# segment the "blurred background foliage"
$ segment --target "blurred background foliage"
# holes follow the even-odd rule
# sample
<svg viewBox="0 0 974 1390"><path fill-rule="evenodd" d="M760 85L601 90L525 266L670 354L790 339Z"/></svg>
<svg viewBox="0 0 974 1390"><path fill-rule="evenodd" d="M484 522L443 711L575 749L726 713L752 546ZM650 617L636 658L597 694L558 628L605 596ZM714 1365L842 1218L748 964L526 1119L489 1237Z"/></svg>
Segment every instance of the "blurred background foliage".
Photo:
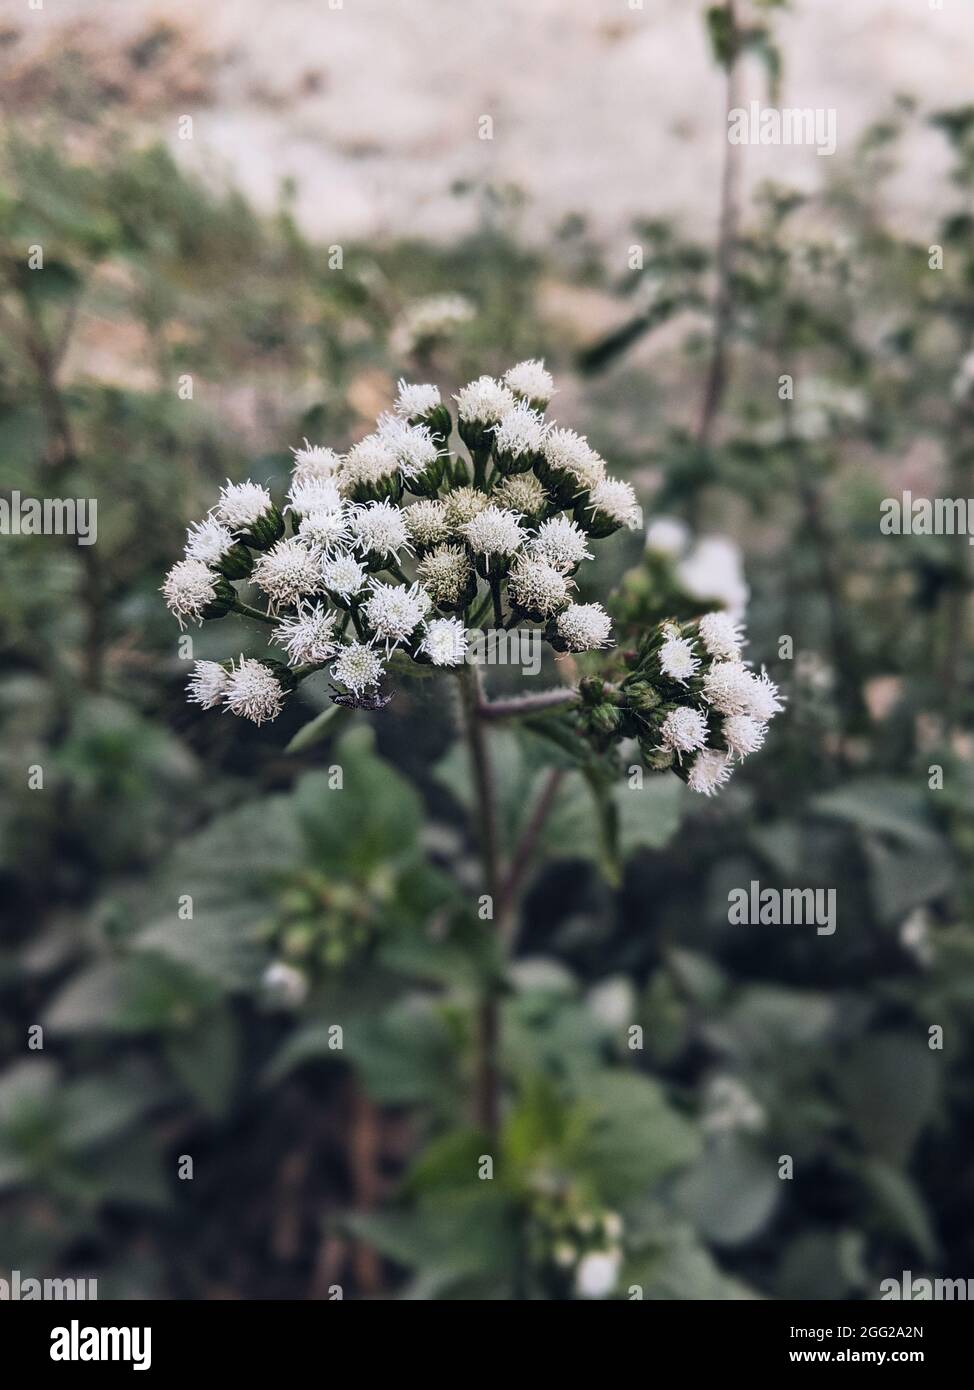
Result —
<svg viewBox="0 0 974 1390"><path fill-rule="evenodd" d="M81 154L52 127L7 121L0 200L0 397L4 494L98 498L98 541L6 536L0 546L2 946L0 950L0 1269L98 1275L101 1296L329 1297L558 1298L584 1295L583 1256L617 1251L609 1296L660 1298L869 1298L902 1270L966 1278L974 1262L969 1132L974 1119L970 550L961 537L882 537L878 503L889 494L973 496L974 419L963 368L974 323L974 108L934 115L955 165L933 240L944 262L885 222L882 192L904 134L928 115L899 100L815 198L775 185L741 213L730 261L652 208L631 234L643 262L625 271L589 238L582 209L543 252L521 242L518 189L456 190L480 201L479 230L456 244L311 245L297 228L286 186L275 216L258 216L232 188L185 173L166 150L100 128L72 85L73 117L88 121ZM225 477L281 482L302 436L343 446L391 399L396 378L459 382L543 354L562 388L556 410L636 484L649 518L677 517L698 537L729 535L745 552L751 649L790 697L766 747L714 802L688 797L673 777L620 791L625 862L615 883L605 877L581 776L566 768L549 828L527 873L513 962L505 963L475 911L477 874L453 704L435 682L415 683L378 714L344 713L290 751L287 740L329 703L324 685L304 687L271 732L189 709L182 696L188 661L157 591L190 519L205 511ZM604 547L589 591L633 615L718 598L681 581L674 561L621 534ZM727 892L749 882L837 890L837 932L728 926ZM503 1126L491 1145L468 1125L474 1002L488 980L502 991ZM527 729L492 735L509 841L536 805L553 751ZM225 620L191 633L195 657L262 652L264 637ZM442 331L417 331L417 303L446 292L465 296L473 316ZM724 378L710 414L700 398L718 354ZM732 67L737 53L715 17L715 59ZM771 28L747 40L779 70ZM269 991L272 960L301 970ZM794 403L778 399L781 374L794 376ZM493 1181L476 1177L485 1150L494 1156ZM31 245L44 247L43 271L26 268Z"/></svg>

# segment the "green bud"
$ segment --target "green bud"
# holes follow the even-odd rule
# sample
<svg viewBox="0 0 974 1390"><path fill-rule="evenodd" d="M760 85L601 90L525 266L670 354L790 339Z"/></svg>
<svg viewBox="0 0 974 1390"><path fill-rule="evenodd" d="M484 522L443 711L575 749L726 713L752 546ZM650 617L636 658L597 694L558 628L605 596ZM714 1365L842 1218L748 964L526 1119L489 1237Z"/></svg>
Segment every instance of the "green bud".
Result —
<svg viewBox="0 0 974 1390"><path fill-rule="evenodd" d="M207 619L222 618L232 609L236 602L236 591L223 574L214 575L214 598L202 611L202 618Z"/></svg>
<svg viewBox="0 0 974 1390"><path fill-rule="evenodd" d="M658 771L664 771L674 766L675 760L675 754L672 749L654 745L647 739L642 739L640 743L640 752L645 765L649 770Z"/></svg>
<svg viewBox="0 0 974 1390"><path fill-rule="evenodd" d="M283 536L285 529L283 517L276 506L272 504L246 531L241 531L239 539L243 544L252 548L262 550L268 549Z"/></svg>
<svg viewBox="0 0 974 1390"><path fill-rule="evenodd" d="M613 704L603 703L595 706L591 711L589 717L591 725L596 732L607 735L614 734L618 729L621 717L619 709Z"/></svg>
<svg viewBox="0 0 974 1390"><path fill-rule="evenodd" d="M647 713L658 707L660 703L660 697L650 684L644 681L635 681L624 687L624 694L626 701L630 708L639 713Z"/></svg>
<svg viewBox="0 0 974 1390"><path fill-rule="evenodd" d="M248 578L253 570L254 558L243 544L235 543L225 553L216 566L220 573L231 580L238 580Z"/></svg>
<svg viewBox="0 0 974 1390"><path fill-rule="evenodd" d="M583 703L590 706L595 705L603 700L605 684L601 677L589 676L582 679L579 686L579 690Z"/></svg>

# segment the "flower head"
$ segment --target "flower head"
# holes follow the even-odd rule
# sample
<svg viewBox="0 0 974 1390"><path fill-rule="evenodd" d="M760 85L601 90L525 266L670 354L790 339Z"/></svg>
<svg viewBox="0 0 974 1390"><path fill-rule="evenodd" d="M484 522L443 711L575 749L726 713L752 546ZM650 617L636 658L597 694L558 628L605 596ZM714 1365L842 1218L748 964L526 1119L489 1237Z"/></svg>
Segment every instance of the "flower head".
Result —
<svg viewBox="0 0 974 1390"><path fill-rule="evenodd" d="M488 426L497 424L516 404L516 399L510 389L485 374L462 388L454 398L457 403L459 420L465 423Z"/></svg>
<svg viewBox="0 0 974 1390"><path fill-rule="evenodd" d="M238 664L231 663L227 678L223 701L224 707L236 715L246 718L259 725L266 721L275 719L280 713L287 692L269 666L262 661L241 655Z"/></svg>
<svg viewBox="0 0 974 1390"><path fill-rule="evenodd" d="M521 546L527 535L522 526L518 514L493 505L488 505L460 528L467 543L473 553L484 560L485 567L489 570L491 558L496 557L503 561L512 556Z"/></svg>
<svg viewBox="0 0 974 1390"><path fill-rule="evenodd" d="M303 516L316 512L340 510L343 504L337 485L332 478L310 478L302 480L294 479L289 490L289 506L285 509Z"/></svg>
<svg viewBox="0 0 974 1390"><path fill-rule="evenodd" d="M603 1298L612 1293L617 1284L622 1260L622 1251L616 1247L606 1250L593 1250L585 1254L578 1263L575 1275L575 1289L579 1297L594 1299Z"/></svg>
<svg viewBox="0 0 974 1390"><path fill-rule="evenodd" d="M661 729L662 746L672 749L679 756L702 749L706 746L707 732L707 721L703 714L698 710L689 706L676 706L664 719Z"/></svg>
<svg viewBox="0 0 974 1390"><path fill-rule="evenodd" d="M587 536L570 518L560 515L541 523L528 545L528 551L532 557L544 560L555 568L568 572L573 571L583 560L593 558L587 547Z"/></svg>
<svg viewBox="0 0 974 1390"><path fill-rule="evenodd" d="M329 660L336 652L339 644L334 631L337 613L320 602L307 603L299 602L295 614L281 621L274 630L274 638L287 652L291 665L307 663L316 664Z"/></svg>
<svg viewBox="0 0 974 1390"><path fill-rule="evenodd" d="M548 428L542 416L523 401L518 401L494 427L494 444L495 456L505 472L525 471L541 453ZM517 463L523 463L523 468L517 467Z"/></svg>
<svg viewBox="0 0 974 1390"><path fill-rule="evenodd" d="M538 408L542 408L548 404L555 393L554 381L550 373L545 369L543 361L531 359L520 362L508 370L504 376L504 383L518 396Z"/></svg>
<svg viewBox="0 0 974 1390"><path fill-rule="evenodd" d="M254 566L252 579L268 597L272 609L292 606L303 596L320 592L322 585L319 559L305 541L297 537L286 537L275 543L269 551L259 557Z"/></svg>
<svg viewBox="0 0 974 1390"><path fill-rule="evenodd" d="M589 491L605 477L605 463L583 437L570 429L553 428L545 436L543 450L546 469L557 482L567 482L572 496Z"/></svg>
<svg viewBox="0 0 974 1390"><path fill-rule="evenodd" d="M326 558L322 561L320 569L322 586L328 593L336 595L345 600L349 600L358 594L366 582L367 574L365 567L350 554L338 554Z"/></svg>
<svg viewBox="0 0 974 1390"><path fill-rule="evenodd" d="M418 547L426 549L446 540L450 531L447 519L446 506L442 500L421 499L403 512L404 521L411 541Z"/></svg>
<svg viewBox="0 0 974 1390"><path fill-rule="evenodd" d="M721 660L740 661L743 636L741 628L727 612L717 611L702 616L698 622L698 631L701 642L708 655Z"/></svg>
<svg viewBox="0 0 974 1390"><path fill-rule="evenodd" d="M592 487L585 510L591 514L595 523L611 524L614 528L625 526L631 529L639 529L642 521L642 512L631 485L623 480L604 478Z"/></svg>
<svg viewBox="0 0 974 1390"><path fill-rule="evenodd" d="M438 386L430 384L408 384L401 378L398 384L398 393L394 408L397 414L405 419L414 419L423 417L428 415L441 405L441 396Z"/></svg>
<svg viewBox="0 0 974 1390"><path fill-rule="evenodd" d="M722 731L728 750L742 760L762 746L767 733L767 724L746 714L729 715L723 722Z"/></svg>
<svg viewBox="0 0 974 1390"><path fill-rule="evenodd" d="M294 484L305 483L315 480L333 479L341 466L343 458L334 450L325 446L311 445L305 439L302 447L292 450L295 461L292 474Z"/></svg>
<svg viewBox="0 0 974 1390"><path fill-rule="evenodd" d="M572 581L568 579L558 570L544 561L522 556L511 571L508 582L508 596L514 607L539 621L552 616L567 606L570 600L569 591Z"/></svg>
<svg viewBox="0 0 974 1390"><path fill-rule="evenodd" d="M178 618L181 628L185 619L202 623L204 612L217 598L217 577L201 559L185 559L176 563L167 574L162 589L168 609Z"/></svg>
<svg viewBox="0 0 974 1390"><path fill-rule="evenodd" d="M784 707L776 684L762 667L760 675L751 673L750 699L747 711L755 720L767 722L776 714L782 711Z"/></svg>
<svg viewBox="0 0 974 1390"><path fill-rule="evenodd" d="M493 499L496 504L523 515L529 519L537 519L543 514L549 501L548 495L539 480L530 471L506 476L494 490Z"/></svg>
<svg viewBox="0 0 974 1390"><path fill-rule="evenodd" d="M455 667L461 664L465 657L468 645L467 633L463 624L458 618L436 618L427 622L419 651L427 655L434 666Z"/></svg>
<svg viewBox="0 0 974 1390"><path fill-rule="evenodd" d="M302 515L298 530L298 534L302 541L319 554L329 554L350 543L351 536L348 515L344 507L329 509L314 510Z"/></svg>
<svg viewBox="0 0 974 1390"><path fill-rule="evenodd" d="M342 648L338 657L331 667L331 674L335 682L351 690L356 696L360 696L368 689L378 686L384 671L382 663L372 646L353 641Z"/></svg>
<svg viewBox="0 0 974 1390"><path fill-rule="evenodd" d="M443 500L445 505L445 514L448 526L453 533L461 533L464 526L490 504L485 494L472 487L464 486L447 493Z"/></svg>
<svg viewBox="0 0 974 1390"><path fill-rule="evenodd" d="M741 552L736 543L726 537L714 536L701 539L679 563L676 570L678 580L689 595L697 600L719 605L737 619L743 615L749 596L749 588L744 578Z"/></svg>
<svg viewBox="0 0 974 1390"><path fill-rule="evenodd" d="M410 636L429 610L431 602L429 596L418 583L411 586L386 584L373 579L370 595L363 607L365 619L377 638L385 643L387 652Z"/></svg>
<svg viewBox="0 0 974 1390"><path fill-rule="evenodd" d="M600 603L586 604L570 604L556 619L556 631L568 651L580 652L598 649L608 644L611 632L611 619Z"/></svg>
<svg viewBox="0 0 974 1390"><path fill-rule="evenodd" d="M660 648L658 658L661 671L671 679L683 683L694 675L700 664L699 659L695 656L692 641L681 636L676 629L668 629L666 637Z"/></svg>
<svg viewBox="0 0 974 1390"><path fill-rule="evenodd" d="M412 425L395 415L385 414L380 417L378 435L393 451L397 459L401 473L407 479L414 479L435 465L444 451L437 444L430 429L422 425Z"/></svg>
<svg viewBox="0 0 974 1390"><path fill-rule="evenodd" d="M187 684L187 695L190 702L199 704L205 709L213 708L221 703L226 693L228 676L226 669L217 662L201 660L195 662L193 672Z"/></svg>
<svg viewBox="0 0 974 1390"><path fill-rule="evenodd" d="M684 522L673 518L662 517L654 520L647 528L645 542L645 549L651 553L675 559L685 552L689 539L689 530Z"/></svg>
<svg viewBox="0 0 974 1390"><path fill-rule="evenodd" d="M400 549L410 549L408 532L402 511L387 500L358 505L351 511L350 526L354 543L363 555L372 555L381 558L397 558Z"/></svg>
<svg viewBox="0 0 974 1390"><path fill-rule="evenodd" d="M459 607L470 592L474 576L472 567L466 551L458 545L440 545L424 556L417 566L419 579L435 604L442 607Z"/></svg>
<svg viewBox="0 0 974 1390"><path fill-rule="evenodd" d="M375 431L352 446L345 458L338 476L340 487L344 495L349 496L374 488L380 488L389 484L397 477L400 469L399 456L388 438Z"/></svg>
<svg viewBox="0 0 974 1390"><path fill-rule="evenodd" d="M442 294L427 297L412 303L404 309L393 328L390 340L396 353L408 354L440 338L447 336L474 317L474 306L465 296L458 294Z"/></svg>
<svg viewBox="0 0 974 1390"><path fill-rule="evenodd" d="M214 512L217 519L234 532L247 531L273 508L272 496L266 488L251 481L235 484L228 482L221 490Z"/></svg>
<svg viewBox="0 0 974 1390"><path fill-rule="evenodd" d="M731 758L725 753L717 750L706 749L698 753L691 766L687 778L687 784L692 791L711 797L730 777L732 770Z"/></svg>
<svg viewBox="0 0 974 1390"><path fill-rule="evenodd" d="M207 565L217 565L235 543L234 537L228 528L213 517L207 517L200 522L192 524L187 530L187 540L184 553L188 559L200 561Z"/></svg>

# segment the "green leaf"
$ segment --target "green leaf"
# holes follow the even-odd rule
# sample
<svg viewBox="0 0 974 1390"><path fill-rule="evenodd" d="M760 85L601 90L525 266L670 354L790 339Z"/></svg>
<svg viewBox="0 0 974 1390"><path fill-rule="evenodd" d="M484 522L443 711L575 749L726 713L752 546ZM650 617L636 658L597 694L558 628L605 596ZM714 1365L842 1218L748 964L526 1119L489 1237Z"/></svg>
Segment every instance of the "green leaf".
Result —
<svg viewBox="0 0 974 1390"><path fill-rule="evenodd" d="M861 1179L873 1198L883 1219L883 1229L891 1227L910 1241L918 1253L931 1262L936 1260L938 1253L937 1242L923 1195L908 1175L898 1168L878 1159L871 1159L864 1163L860 1171Z"/></svg>
<svg viewBox="0 0 974 1390"><path fill-rule="evenodd" d="M873 1155L895 1163L906 1162L920 1134L938 1111L940 1091L940 1067L936 1056L919 1037L888 1032L863 1038L849 1054L837 1075L837 1086L845 1101L848 1120Z"/></svg>
<svg viewBox="0 0 974 1390"><path fill-rule="evenodd" d="M166 1055L176 1075L205 1112L215 1118L225 1117L231 1110L238 1078L241 1046L239 1032L235 1019L229 1008L219 1008L201 1019L195 1026L170 1036L167 1042Z"/></svg>
<svg viewBox="0 0 974 1390"><path fill-rule="evenodd" d="M340 705L330 704L300 729L292 738L284 749L285 754L293 754L304 751L318 743L332 731L332 727L346 711Z"/></svg>
<svg viewBox="0 0 974 1390"><path fill-rule="evenodd" d="M731 1138L707 1148L699 1164L678 1187L678 1204L704 1238L719 1246L734 1246L746 1243L765 1229L777 1205L782 1185L777 1175L776 1165L769 1156L758 1153L737 1138Z"/></svg>
<svg viewBox="0 0 974 1390"><path fill-rule="evenodd" d="M574 1155L580 1167L589 1173L598 1192L610 1203L622 1202L649 1189L664 1177L694 1161L700 1143L694 1126L670 1106L658 1084L648 1078L632 1073L604 1071L595 1078L583 1104L589 1115L588 1128Z"/></svg>
<svg viewBox="0 0 974 1390"><path fill-rule="evenodd" d="M928 849L937 844L939 837L931 815L928 799L915 783L896 779L870 778L854 782L838 790L814 797L809 804L811 810L820 815L850 822L860 829L888 836L898 843Z"/></svg>

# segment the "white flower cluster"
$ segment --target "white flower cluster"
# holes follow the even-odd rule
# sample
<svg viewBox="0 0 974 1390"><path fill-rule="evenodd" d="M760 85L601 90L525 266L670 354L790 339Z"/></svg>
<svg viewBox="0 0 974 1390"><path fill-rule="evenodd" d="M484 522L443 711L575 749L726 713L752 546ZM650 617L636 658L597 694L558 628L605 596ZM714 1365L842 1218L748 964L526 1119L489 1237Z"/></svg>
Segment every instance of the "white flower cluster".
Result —
<svg viewBox="0 0 974 1390"><path fill-rule="evenodd" d="M327 668L343 702L374 701L391 657L398 653L428 667L455 668L468 658L469 630L493 623L539 623L555 651L578 653L604 648L611 643L611 620L600 604L574 602L575 573L592 556L589 541L642 523L630 484L608 477L605 464L584 438L544 419L556 387L542 361L517 363L499 380L482 375L456 394L456 427L470 458L449 447L454 421L436 385L400 382L392 410L379 416L375 429L342 453L306 440L297 448L286 502L278 509L267 487L258 482L227 483L209 515L189 528L185 553L162 585L166 602L181 624L235 612L270 625L278 659L241 656L237 663L197 662L188 687L189 699L205 708L221 708L261 723L278 715L289 692L310 672ZM437 300L412 313L411 331L423 338L440 326L465 320L469 305Z"/></svg>

